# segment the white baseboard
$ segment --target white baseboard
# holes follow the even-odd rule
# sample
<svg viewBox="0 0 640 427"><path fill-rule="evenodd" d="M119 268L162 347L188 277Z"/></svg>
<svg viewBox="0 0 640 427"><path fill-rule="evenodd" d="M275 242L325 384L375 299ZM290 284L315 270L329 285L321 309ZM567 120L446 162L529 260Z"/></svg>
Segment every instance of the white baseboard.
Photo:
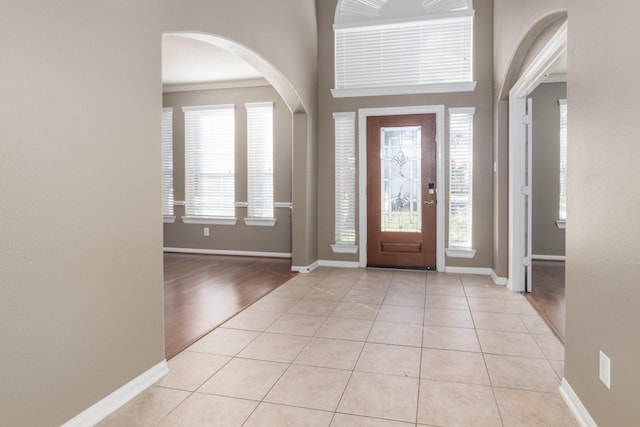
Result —
<svg viewBox="0 0 640 427"><path fill-rule="evenodd" d="M285 258L291 258L293 254L289 253L268 252L246 251L227 250L207 249L178 248L169 247L165 247L163 252L193 254L216 255L242 256L253 257Z"/></svg>
<svg viewBox="0 0 640 427"><path fill-rule="evenodd" d="M566 256L558 255L532 255L531 258L533 260L537 260L556 261L564 261L566 260Z"/></svg>
<svg viewBox="0 0 640 427"><path fill-rule="evenodd" d="M319 266L325 267L348 268L360 268L359 262L355 261L353 262L343 261L323 260L319 260L318 262Z"/></svg>
<svg viewBox="0 0 640 427"><path fill-rule="evenodd" d="M583 427L597 427L597 425L575 392L565 378L563 378L559 390L561 395L578 422Z"/></svg>
<svg viewBox="0 0 640 427"><path fill-rule="evenodd" d="M169 372L166 359L159 363L106 397L93 405L64 424L62 427L78 427L93 426L115 411L162 378Z"/></svg>
<svg viewBox="0 0 640 427"><path fill-rule="evenodd" d="M491 276L495 284L499 285L504 286L508 285L508 278L501 277L497 276L497 275L493 269L491 269Z"/></svg>
<svg viewBox="0 0 640 427"><path fill-rule="evenodd" d="M292 271L304 274L309 273L316 269L319 265L318 261L315 261L315 262L307 266L293 266L291 267L291 271Z"/></svg>
<svg viewBox="0 0 640 427"><path fill-rule="evenodd" d="M445 273L463 274L480 275L484 275L488 276L492 273L490 268L487 268L461 267L447 266L445 268Z"/></svg>

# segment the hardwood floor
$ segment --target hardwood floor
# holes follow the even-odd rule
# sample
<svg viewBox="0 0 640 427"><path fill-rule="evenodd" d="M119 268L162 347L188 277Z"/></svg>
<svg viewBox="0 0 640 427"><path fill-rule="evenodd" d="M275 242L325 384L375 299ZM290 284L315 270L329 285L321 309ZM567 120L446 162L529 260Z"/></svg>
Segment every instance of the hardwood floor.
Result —
<svg viewBox="0 0 640 427"><path fill-rule="evenodd" d="M296 275L290 271L291 263L289 259L239 257L166 253L164 256L165 354L168 360L216 327L291 278Z"/></svg>
<svg viewBox="0 0 640 427"><path fill-rule="evenodd" d="M525 294L528 299L534 307L543 318L551 327L559 338L564 342L565 336L565 263L557 261L533 261L532 280L533 288L533 292Z"/></svg>

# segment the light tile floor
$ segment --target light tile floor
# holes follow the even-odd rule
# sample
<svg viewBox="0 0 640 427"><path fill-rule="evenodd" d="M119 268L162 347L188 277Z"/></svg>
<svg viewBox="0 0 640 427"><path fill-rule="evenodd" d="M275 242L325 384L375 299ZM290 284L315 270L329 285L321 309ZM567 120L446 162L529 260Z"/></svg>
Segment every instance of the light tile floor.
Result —
<svg viewBox="0 0 640 427"><path fill-rule="evenodd" d="M404 427L410 426L576 426L576 422L557 391L563 374L564 347L522 296L495 285L487 277L425 272L320 268L309 274L295 277L169 361L170 374L103 421L99 426L296 426Z"/></svg>

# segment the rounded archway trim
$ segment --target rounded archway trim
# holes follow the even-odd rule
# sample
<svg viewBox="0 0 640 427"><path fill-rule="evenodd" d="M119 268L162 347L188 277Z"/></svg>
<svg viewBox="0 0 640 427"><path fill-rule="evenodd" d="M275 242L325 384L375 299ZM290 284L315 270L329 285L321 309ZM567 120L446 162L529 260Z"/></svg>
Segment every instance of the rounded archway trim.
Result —
<svg viewBox="0 0 640 427"><path fill-rule="evenodd" d="M271 63L259 54L250 48L230 39L220 36L208 33L189 31L173 31L164 33L175 35L200 41L211 44L234 54L245 61L263 75L266 80L270 83L283 99L292 113L307 113L307 110L296 90L282 73Z"/></svg>
<svg viewBox="0 0 640 427"><path fill-rule="evenodd" d="M517 44L515 49L511 56L498 92L498 100L504 100L508 99L510 90L516 82L524 60L537 38L543 34L551 25L560 20L567 21L567 10L559 10L550 13L542 17L525 33Z"/></svg>

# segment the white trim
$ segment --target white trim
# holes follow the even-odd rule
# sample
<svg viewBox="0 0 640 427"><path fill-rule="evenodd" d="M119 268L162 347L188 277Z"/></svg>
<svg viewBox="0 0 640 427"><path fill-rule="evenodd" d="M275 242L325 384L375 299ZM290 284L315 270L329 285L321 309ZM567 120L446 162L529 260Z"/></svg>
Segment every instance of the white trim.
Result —
<svg viewBox="0 0 640 427"><path fill-rule="evenodd" d="M566 220L559 220L554 222L557 228L561 230L565 230L566 228Z"/></svg>
<svg viewBox="0 0 640 427"><path fill-rule="evenodd" d="M474 107L452 107L448 108L449 115L454 114L466 114L475 115L476 108Z"/></svg>
<svg viewBox="0 0 640 427"><path fill-rule="evenodd" d="M401 86L394 86L371 88L332 89L331 92L334 98L359 97L398 95L423 94L440 93L467 92L474 91L477 84L476 80L471 82L462 82L450 83L432 84Z"/></svg>
<svg viewBox="0 0 640 427"><path fill-rule="evenodd" d="M292 258L292 253L265 252L251 251L229 250L207 249L187 248L163 247L164 252L175 253L195 254L212 255L222 255L239 256L256 257L279 258Z"/></svg>
<svg viewBox="0 0 640 427"><path fill-rule="evenodd" d="M537 260L556 261L566 261L566 256L558 255L540 255L532 254L531 258L533 259L531 260Z"/></svg>
<svg viewBox="0 0 640 427"><path fill-rule="evenodd" d="M163 223L175 223L176 217L174 216L168 215L164 215L163 218Z"/></svg>
<svg viewBox="0 0 640 427"><path fill-rule="evenodd" d="M286 208L291 209L293 208L293 204L290 202L274 202L274 208Z"/></svg>
<svg viewBox="0 0 640 427"><path fill-rule="evenodd" d="M525 206L522 196L522 188L525 184L525 141L527 137L521 118L526 112L526 98L542 81L548 77L555 68L562 60L567 51L567 21L557 31L541 52L523 73L511 89L509 93L509 209L509 273L508 286L513 291L525 292L524 268L520 260L525 256Z"/></svg>
<svg viewBox="0 0 640 427"><path fill-rule="evenodd" d="M184 201L175 201L174 199L174 206L186 206L186 202Z"/></svg>
<svg viewBox="0 0 640 427"><path fill-rule="evenodd" d="M541 81L542 84L551 83L566 83L568 80L568 75L565 73L559 74L553 73L548 76L542 83Z"/></svg>
<svg viewBox="0 0 640 427"><path fill-rule="evenodd" d="M250 226L254 226L271 227L275 226L276 222L276 218L244 218L244 221L245 225Z"/></svg>
<svg viewBox="0 0 640 427"><path fill-rule="evenodd" d="M293 206L291 202L274 202L273 204L274 208L285 208L292 209ZM249 204L247 203L249 202L235 202L235 207L238 208L247 208Z"/></svg>
<svg viewBox="0 0 640 427"><path fill-rule="evenodd" d="M445 175L444 152L445 120L445 105L424 105L418 106L376 108L358 109L358 161L359 169L358 174L359 187L358 191L359 209L359 247L360 253L359 266L364 269L367 265L367 194L366 190L367 184L367 158L366 154L367 138L367 117L372 116L403 115L408 114L436 114L436 147L437 169L436 188L442 190L436 192L437 210L436 255L436 271L445 271Z"/></svg>
<svg viewBox="0 0 640 427"><path fill-rule="evenodd" d="M437 13L430 13L414 16L411 11L411 16L388 19L384 19L376 18L372 20L364 20L342 23L337 20L334 21L333 27L334 31L342 31L346 32L350 30L359 30L363 28L386 28L403 27L409 24L420 23L426 21L436 21L453 20L463 18L473 18L475 15L475 11L471 9L469 10L454 11Z"/></svg>
<svg viewBox="0 0 640 427"><path fill-rule="evenodd" d="M583 427L598 427L595 421L591 416L586 408L568 382L564 377L559 388L560 394L578 422L579 425Z"/></svg>
<svg viewBox="0 0 640 427"><path fill-rule="evenodd" d="M183 223L188 224L198 224L221 225L236 225L238 219L234 217L204 217L184 216L180 218L182 219Z"/></svg>
<svg viewBox="0 0 640 427"><path fill-rule="evenodd" d="M311 272L316 269L319 265L319 261L315 261L315 262L307 266L293 266L291 267L291 271L297 272L302 274L306 274Z"/></svg>
<svg viewBox="0 0 640 427"><path fill-rule="evenodd" d="M521 75L517 82L513 86L510 90L509 97L526 97L541 83L550 76L555 68L560 64L567 53L567 44L568 22L565 21L549 41L540 53Z"/></svg>
<svg viewBox="0 0 640 427"><path fill-rule="evenodd" d="M353 119L355 120L356 113L354 112L334 112L333 114L333 118L336 119L345 118L349 119Z"/></svg>
<svg viewBox="0 0 640 427"><path fill-rule="evenodd" d="M465 267L446 266L445 271L447 273L462 274L477 275L481 275L490 276L492 270L489 268Z"/></svg>
<svg viewBox="0 0 640 427"><path fill-rule="evenodd" d="M244 104L245 108L260 107L273 107L274 103L269 101L265 101L261 102L248 102Z"/></svg>
<svg viewBox="0 0 640 427"><path fill-rule="evenodd" d="M167 362L165 359L104 398L91 406L62 425L62 427L79 427L95 425L141 393L169 373Z"/></svg>
<svg viewBox="0 0 640 427"><path fill-rule="evenodd" d="M446 248L445 250L447 257L454 258L473 258L477 252L476 250L470 249L462 249L450 248Z"/></svg>
<svg viewBox="0 0 640 427"><path fill-rule="evenodd" d="M499 285L504 286L508 285L508 279L506 278L497 276L497 275L493 269L491 271L491 277L496 285Z"/></svg>
<svg viewBox="0 0 640 427"><path fill-rule="evenodd" d="M187 106L183 106L182 109L183 112L199 111L216 110L234 109L235 112L235 104L217 104L215 105L205 105Z"/></svg>
<svg viewBox="0 0 640 427"><path fill-rule="evenodd" d="M258 87L261 86L270 86L270 84L265 78L256 78L254 79L250 79L214 82L196 83L172 84L165 84L162 89L163 93L189 91L210 90L214 90L236 88Z"/></svg>
<svg viewBox="0 0 640 427"><path fill-rule="evenodd" d="M349 244L332 244L331 247L333 252L336 253L350 254L354 254L358 252L358 246Z"/></svg>
<svg viewBox="0 0 640 427"><path fill-rule="evenodd" d="M322 267L348 268L352 269L356 269L360 268L360 266L358 262L341 261L327 260L319 260L318 265Z"/></svg>

